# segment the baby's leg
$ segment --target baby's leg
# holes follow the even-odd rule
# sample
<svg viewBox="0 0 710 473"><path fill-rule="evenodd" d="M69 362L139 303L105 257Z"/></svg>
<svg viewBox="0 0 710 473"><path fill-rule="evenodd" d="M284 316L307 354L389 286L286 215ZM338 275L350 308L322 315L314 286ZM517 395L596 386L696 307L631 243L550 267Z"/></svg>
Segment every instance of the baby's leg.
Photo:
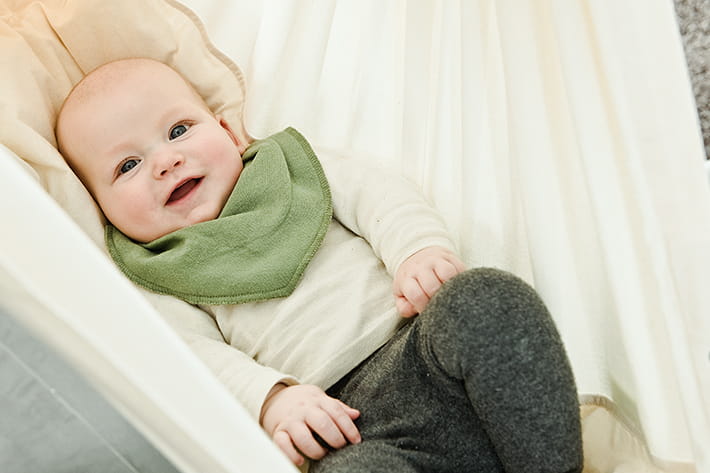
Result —
<svg viewBox="0 0 710 473"><path fill-rule="evenodd" d="M491 442L471 405L461 381L443 374L428 354L423 354L419 336L414 336L418 323L413 323L400 330L386 345L329 390L329 394L360 410L362 414L356 422L363 438L362 443L333 451L322 460L312 465L310 473L459 473L463 472L504 473Z"/></svg>
<svg viewBox="0 0 710 473"><path fill-rule="evenodd" d="M445 373L463 382L472 405L493 444L506 472L545 473L581 471L582 463L581 432L577 394L571 369L556 328L542 301L531 287L511 274L491 269L480 269L466 272L444 285L432 300L420 320L422 343Z"/></svg>
<svg viewBox="0 0 710 473"><path fill-rule="evenodd" d="M445 284L421 315L394 336L392 340L328 392L363 412L358 423L364 442L332 452L313 467L312 472L457 472L560 473L582 470L579 411L573 377L560 339L545 307L532 289L514 276L497 270L479 269L465 272Z"/></svg>

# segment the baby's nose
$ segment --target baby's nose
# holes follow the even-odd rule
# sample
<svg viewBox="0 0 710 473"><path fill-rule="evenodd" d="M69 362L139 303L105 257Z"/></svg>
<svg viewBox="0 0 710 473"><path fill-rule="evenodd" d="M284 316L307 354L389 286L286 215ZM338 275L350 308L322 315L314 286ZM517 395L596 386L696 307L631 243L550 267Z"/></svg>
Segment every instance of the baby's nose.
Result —
<svg viewBox="0 0 710 473"><path fill-rule="evenodd" d="M154 178L163 178L176 168L180 166L184 163L184 157L180 153L168 152L162 152L156 156L155 160L154 173Z"/></svg>

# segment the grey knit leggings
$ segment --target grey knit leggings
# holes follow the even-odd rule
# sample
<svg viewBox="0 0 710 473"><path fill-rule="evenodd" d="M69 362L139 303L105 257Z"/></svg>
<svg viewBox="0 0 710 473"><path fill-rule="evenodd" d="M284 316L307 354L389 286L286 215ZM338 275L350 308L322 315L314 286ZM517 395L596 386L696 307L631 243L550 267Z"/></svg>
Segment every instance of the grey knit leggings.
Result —
<svg viewBox="0 0 710 473"><path fill-rule="evenodd" d="M532 288L511 274L493 269L475 269L463 273L446 283L432 299L425 311L398 332L388 343L328 390L329 394L360 410L362 414L357 423L364 441L329 453L322 461L313 464L310 471L315 473L404 472L467 472L548 473L581 472L582 454L579 409L574 379L560 338L545 306Z"/></svg>

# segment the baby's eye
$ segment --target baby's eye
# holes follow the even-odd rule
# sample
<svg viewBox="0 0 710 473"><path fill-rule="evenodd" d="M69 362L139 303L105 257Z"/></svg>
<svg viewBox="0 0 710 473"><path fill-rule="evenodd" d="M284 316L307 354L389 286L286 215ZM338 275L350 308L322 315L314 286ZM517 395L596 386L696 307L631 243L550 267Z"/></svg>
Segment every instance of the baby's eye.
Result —
<svg viewBox="0 0 710 473"><path fill-rule="evenodd" d="M190 125L188 124L179 124L171 128L171 129L169 133L169 139L172 140L177 138L185 133L189 129Z"/></svg>
<svg viewBox="0 0 710 473"><path fill-rule="evenodd" d="M138 159L129 158L120 165L119 171L119 175L124 174L128 172L136 166L138 165L139 161Z"/></svg>

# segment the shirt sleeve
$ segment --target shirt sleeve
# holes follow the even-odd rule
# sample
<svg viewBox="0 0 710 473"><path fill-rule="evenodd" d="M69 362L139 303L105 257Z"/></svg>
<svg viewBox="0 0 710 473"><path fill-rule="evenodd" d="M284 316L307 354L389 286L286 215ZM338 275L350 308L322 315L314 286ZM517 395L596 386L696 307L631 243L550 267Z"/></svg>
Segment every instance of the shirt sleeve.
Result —
<svg viewBox="0 0 710 473"><path fill-rule="evenodd" d="M197 356L211 370L234 397L240 401L258 424L263 403L271 388L278 383L290 385L298 384L298 380L269 367L263 366L244 353L226 343L215 321L207 312L173 297L156 294L140 289L145 296Z"/></svg>
<svg viewBox="0 0 710 473"><path fill-rule="evenodd" d="M428 201L416 185L402 176L370 164L366 159L357 159L334 150L315 148L329 183L333 200L334 217L351 231L367 240L378 257L382 260L390 274L394 275L402 262L417 251L430 246L441 246L457 254L455 245L442 217Z"/></svg>

